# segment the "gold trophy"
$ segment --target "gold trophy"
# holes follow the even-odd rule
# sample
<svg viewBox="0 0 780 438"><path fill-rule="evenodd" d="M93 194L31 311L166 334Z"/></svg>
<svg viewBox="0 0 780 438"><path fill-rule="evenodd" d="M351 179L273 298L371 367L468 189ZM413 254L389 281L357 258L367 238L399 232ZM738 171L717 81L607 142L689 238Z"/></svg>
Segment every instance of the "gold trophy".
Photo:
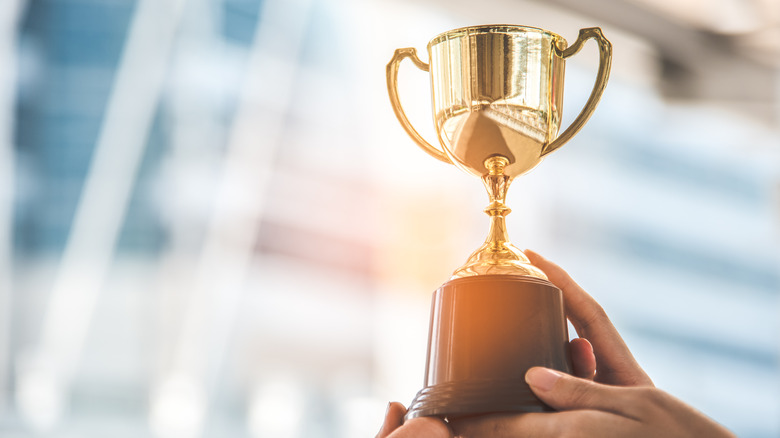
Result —
<svg viewBox="0 0 780 438"><path fill-rule="evenodd" d="M490 218L490 229L485 243L473 253L433 295L433 299L424 387L412 402L406 417L437 416L449 418L491 412L538 412L550 409L535 397L523 379L526 371L533 366L544 366L571 373L571 366L568 348L568 334L561 291L509 241L504 217L512 211L504 204L508 187L514 178L531 170L547 155L569 141L585 124L593 112L605 88L611 65L611 44L597 27L582 29L573 45L557 34L538 28L508 25L490 25L455 29L436 36L427 44L430 66L419 59L414 48L398 49L387 66L387 84L393 110L404 129L426 153L482 179L491 203L484 210ZM423 139L406 117L398 98L397 77L400 62L407 57L421 70L430 72L434 122L441 149L436 148ZM598 42L600 60L596 82L584 108L568 128L558 136L561 121L565 60L577 53L590 37Z"/></svg>

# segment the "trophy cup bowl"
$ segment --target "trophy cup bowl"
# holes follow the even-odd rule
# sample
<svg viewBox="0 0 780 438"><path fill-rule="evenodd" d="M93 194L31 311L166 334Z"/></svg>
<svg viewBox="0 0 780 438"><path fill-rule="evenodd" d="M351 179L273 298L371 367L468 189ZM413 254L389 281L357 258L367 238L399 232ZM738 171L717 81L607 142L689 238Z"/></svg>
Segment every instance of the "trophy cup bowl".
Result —
<svg viewBox="0 0 780 438"><path fill-rule="evenodd" d="M413 48L398 49L387 66L388 91L394 111L403 128L421 148L432 156L480 178L488 191L490 203L484 210L490 218L490 229L485 243L473 253L433 295L424 386L412 402L406 417L433 416L449 418L493 412L536 412L550 410L532 392L524 380L525 372L533 366L544 366L571 373L571 366L568 349L568 334L561 291L509 241L504 217L511 211L504 203L507 190L512 180L536 167L546 155L562 146L580 130L592 114L605 88L611 66L611 45L599 28L584 28L571 46L559 35L539 28L507 25L489 25L455 29L434 37L427 46L430 65L421 61ZM400 62L408 57L422 71L430 72L434 122L441 149L434 147L419 134L406 117L398 97L397 76ZM566 130L559 135L562 108L565 60L577 53L590 37L598 43L600 59L596 81L585 107Z"/></svg>

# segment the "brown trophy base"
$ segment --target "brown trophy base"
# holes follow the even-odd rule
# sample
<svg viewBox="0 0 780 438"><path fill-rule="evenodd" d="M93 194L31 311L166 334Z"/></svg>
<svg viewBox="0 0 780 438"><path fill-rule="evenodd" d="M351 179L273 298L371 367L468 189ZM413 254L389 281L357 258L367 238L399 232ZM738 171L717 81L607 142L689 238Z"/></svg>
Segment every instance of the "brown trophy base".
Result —
<svg viewBox="0 0 780 438"><path fill-rule="evenodd" d="M417 394L406 415L407 419L424 416L451 418L488 413L509 412L539 412L551 410L534 395L524 380L525 372L533 366L544 366L568 373L572 370L568 347L568 334L561 291L550 282L532 277L512 275L484 275L448 281L434 293L433 298L424 389Z"/></svg>

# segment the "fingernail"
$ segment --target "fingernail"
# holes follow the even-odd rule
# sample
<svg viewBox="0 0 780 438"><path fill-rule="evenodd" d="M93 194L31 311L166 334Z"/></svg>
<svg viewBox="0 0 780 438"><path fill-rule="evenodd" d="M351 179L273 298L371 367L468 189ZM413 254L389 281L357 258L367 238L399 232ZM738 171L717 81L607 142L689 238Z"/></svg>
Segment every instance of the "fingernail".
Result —
<svg viewBox="0 0 780 438"><path fill-rule="evenodd" d="M525 379L528 384L533 387L545 391L551 391L555 384L562 376L560 372L546 368L540 367L533 367L526 374Z"/></svg>

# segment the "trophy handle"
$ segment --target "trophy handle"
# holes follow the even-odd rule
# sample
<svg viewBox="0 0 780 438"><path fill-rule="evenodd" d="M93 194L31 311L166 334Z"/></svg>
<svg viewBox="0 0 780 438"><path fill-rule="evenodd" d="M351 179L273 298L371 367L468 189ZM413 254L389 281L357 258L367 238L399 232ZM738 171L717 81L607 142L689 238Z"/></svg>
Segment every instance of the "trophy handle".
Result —
<svg viewBox="0 0 780 438"><path fill-rule="evenodd" d="M541 156L544 156L557 149L570 140L574 135L578 133L591 116L601 97L606 86L607 80L609 76L611 67L612 47L611 43L603 36L601 29L597 27L580 29L577 40L571 46L562 51L556 44L555 50L561 57L565 59L578 53L587 39L592 38L596 39L599 46L599 66L596 81L588 100L580 113L567 129L553 141L549 143L543 148Z"/></svg>
<svg viewBox="0 0 780 438"><path fill-rule="evenodd" d="M417 67L425 72L429 72L429 65L423 62L418 58L415 48L404 48L396 50L393 57L387 65L386 70L388 91L392 107L397 118L405 130L419 146L426 152L435 158L446 163L452 163L445 153L433 146L424 139L412 125L408 119L402 107L398 94L397 83L397 79L400 62L406 57L410 58Z"/></svg>

